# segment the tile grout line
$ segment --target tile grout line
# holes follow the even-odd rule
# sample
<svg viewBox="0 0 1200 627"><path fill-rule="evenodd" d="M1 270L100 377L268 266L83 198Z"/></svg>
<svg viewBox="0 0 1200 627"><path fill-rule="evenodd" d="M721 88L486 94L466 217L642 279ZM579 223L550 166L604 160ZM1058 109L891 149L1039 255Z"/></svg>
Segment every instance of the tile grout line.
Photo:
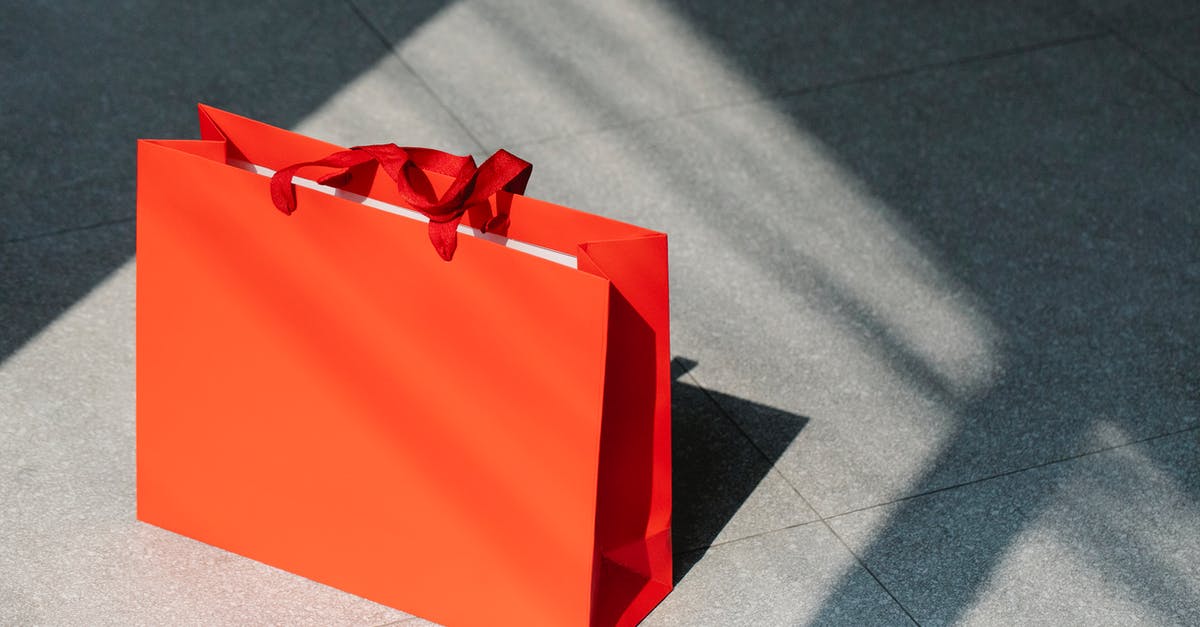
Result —
<svg viewBox="0 0 1200 627"><path fill-rule="evenodd" d="M0 241L0 246L11 244L22 243L47 238L52 238L61 235L122 224L135 221L135 215L122 218L116 218L102 221L87 225L72 227L67 227L51 231L36 233L29 235L21 236L11 239Z"/></svg>
<svg viewBox="0 0 1200 627"><path fill-rule="evenodd" d="M1140 58L1153 69L1178 85L1185 91L1192 96L1200 98L1200 90L1195 89L1183 79L1178 77L1161 64L1150 54L1145 51L1134 42L1122 33L1110 27L1110 33L1117 41L1125 46Z"/></svg>
<svg viewBox="0 0 1200 627"><path fill-rule="evenodd" d="M961 57L947 61L916 65L887 72L866 75L766 93L757 97L716 104L602 126L595 128L535 139L528 141L514 140L508 143L522 147L536 146L557 141L585 137L617 130L630 129L645 125L669 120L684 119L711 112L819 93L844 87L873 83L940 70L1018 56L1025 54L1097 40L1113 36L1112 30L1106 28L1081 35Z"/></svg>
<svg viewBox="0 0 1200 627"><path fill-rule="evenodd" d="M444 101L423 76L402 57L387 37L359 8L354 0L344 0L351 10L384 47L387 54L392 55L413 75L425 90L462 130L481 152L486 150L485 145L451 107Z"/></svg>
<svg viewBox="0 0 1200 627"><path fill-rule="evenodd" d="M813 508L814 513L818 514L818 519L808 521L710 544L706 546L689 548L677 553L681 555L738 542L834 519L852 514L858 513L972 485L1087 457L1194 431L1200 431L1200 425L1193 426L1147 437L1034 465L931 490L902 497L891 500L825 516ZM795 488L789 481L789 486Z"/></svg>
<svg viewBox="0 0 1200 627"><path fill-rule="evenodd" d="M1151 15L1147 16L1126 18L1124 21L1126 30L1146 30L1153 28L1161 27L1164 19L1176 23L1200 18L1200 10L1191 10L1178 15L1162 16ZM1081 9L1097 23L1103 25L1105 29L1115 32L1119 32L1116 23L1121 20L1120 16L1106 15L1094 8L1082 7Z"/></svg>
<svg viewBox="0 0 1200 627"><path fill-rule="evenodd" d="M852 557L859 566L871 577L913 624L920 626L908 609L880 579L876 574L846 543L833 529L824 515L812 505L795 484L777 468L775 463L749 434L744 430L742 426L692 374L685 370L682 375L689 378L695 386L699 388L725 418L731 422L740 433L769 465L770 471L783 480L793 491L796 495L819 519L757 534L710 545L695 550L706 550L713 547L755 537L759 537L785 530L818 523L824 527ZM676 362L682 368L683 364Z"/></svg>
<svg viewBox="0 0 1200 627"><path fill-rule="evenodd" d="M884 502L840 512L829 516L828 520L891 505L963 487L998 479L1084 458L1186 433L1200 430L1200 424L1183 428L1093 450L1083 452L1017 469L1007 471L914 494L908 495Z"/></svg>
<svg viewBox="0 0 1200 627"><path fill-rule="evenodd" d="M808 508L822 520L822 515L787 477L777 469L773 460L743 428L741 424L725 409L705 386L689 372L685 370L682 375L691 380L695 387L701 390L708 399L718 410L721 415L732 424L739 433L754 449L767 464L772 472L786 483ZM682 369L683 364L676 362Z"/></svg>
<svg viewBox="0 0 1200 627"><path fill-rule="evenodd" d="M1183 79L1178 77L1158 62L1156 58L1141 48L1121 30L1116 27L1110 20L1100 15L1094 9L1087 8L1083 10L1091 16L1093 20L1103 25L1110 35L1120 43L1132 51L1156 71L1175 82L1187 92L1200 98L1200 90L1195 89ZM1163 25L1148 21L1139 24L1135 21L1126 28L1133 31L1155 28L1161 29ZM1176 21L1186 21L1200 18L1200 12L1176 17Z"/></svg>
<svg viewBox="0 0 1200 627"><path fill-rule="evenodd" d="M729 540L704 547L688 550L681 554L686 554L768 535L817 523L821 523L852 556L855 560L876 582L880 586L915 625L921 625L865 562L833 528L829 520L843 516L918 498L1020 473L1128 447L1151 441L1200 430L1200 424L1187 428L1181 429L1099 449L1015 470L916 494L885 502L836 514L826 517L813 507L813 511L820 517L818 521L811 521Z"/></svg>
<svg viewBox="0 0 1200 627"><path fill-rule="evenodd" d="M753 533L741 537L724 540L704 546L695 546L674 552L673 555L678 556L688 555L694 553L705 552L710 549L717 548L782 532L819 524L823 521L819 519L815 519L800 523L796 523L775 529Z"/></svg>
<svg viewBox="0 0 1200 627"><path fill-rule="evenodd" d="M829 521L835 518L890 505L926 496L1066 462L1185 433L1200 430L1200 425L1193 426L1122 443L1034 465L903 497L889 501L826 516L813 506L792 481L776 468L767 455L715 398L689 371L683 372L713 403L721 414L729 420L771 466L771 471L777 473L806 505L817 515L817 519L711 544L707 546L688 549L676 555L684 555L798 528L819 523L824 526L855 560L876 582L914 624L920 625L908 610L865 562L833 528Z"/></svg>
<svg viewBox="0 0 1200 627"><path fill-rule="evenodd" d="M821 521L838 542L839 542L863 569L896 604L910 621L915 625L920 626L920 624L904 604L900 602L894 593L884 584L880 578L866 563L832 527L824 517Z"/></svg>
<svg viewBox="0 0 1200 627"><path fill-rule="evenodd" d="M1167 79L1176 84L1188 95L1200 98L1200 89L1195 88L1182 78L1178 77L1150 53L1143 49L1107 18L1103 17L1090 7L1084 9L1097 23L1102 24L1112 37L1119 43L1130 50L1147 65ZM1126 26L1128 31L1149 30L1153 28L1162 29L1164 25L1148 20L1139 24L1137 19L1134 23ZM1187 22L1194 19L1200 19L1200 11L1175 17L1176 22ZM1170 108L1174 108L1169 100L1156 94L1157 100ZM1200 156L1200 150L1195 152Z"/></svg>

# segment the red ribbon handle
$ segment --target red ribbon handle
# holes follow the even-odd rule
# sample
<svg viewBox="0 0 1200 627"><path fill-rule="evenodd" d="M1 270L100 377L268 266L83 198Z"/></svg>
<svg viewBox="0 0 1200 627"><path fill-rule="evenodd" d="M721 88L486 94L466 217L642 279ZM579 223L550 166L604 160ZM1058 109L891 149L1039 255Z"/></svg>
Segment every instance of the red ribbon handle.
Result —
<svg viewBox="0 0 1200 627"><path fill-rule="evenodd" d="M445 261L451 260L457 245L457 228L467 210L486 201L501 190L516 194L524 194L533 165L504 150L499 150L478 167L471 156L459 156L427 148L399 147L392 143L355 147L334 153L320 160L297 163L279 170L272 177L270 187L273 204L282 212L289 215L296 209L296 196L292 178L303 167L330 167L338 170L318 178L317 182L324 185L343 185L349 180L352 168L376 161L388 176L396 182L399 194L408 206L429 218L429 238L438 253ZM506 203L497 203L497 213L482 226L484 232L495 230L508 221L508 207ZM434 192L426 171L453 177L453 183L439 198Z"/></svg>

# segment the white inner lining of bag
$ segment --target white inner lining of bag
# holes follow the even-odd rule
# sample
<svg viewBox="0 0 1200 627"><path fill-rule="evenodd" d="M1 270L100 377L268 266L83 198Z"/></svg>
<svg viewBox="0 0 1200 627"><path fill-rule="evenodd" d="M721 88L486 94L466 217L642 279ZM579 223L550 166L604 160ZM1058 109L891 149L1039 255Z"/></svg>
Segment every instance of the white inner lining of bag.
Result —
<svg viewBox="0 0 1200 627"><path fill-rule="evenodd" d="M577 270L577 258L572 255L534 244L508 238L492 233L486 233L473 227L461 223L457 228L458 233L485 240L521 252L535 256ZM429 223L429 218L419 212L401 207L318 183L312 180L294 176L292 182L296 185L424 223ZM229 164L268 178L275 174L274 170L248 162L230 159Z"/></svg>

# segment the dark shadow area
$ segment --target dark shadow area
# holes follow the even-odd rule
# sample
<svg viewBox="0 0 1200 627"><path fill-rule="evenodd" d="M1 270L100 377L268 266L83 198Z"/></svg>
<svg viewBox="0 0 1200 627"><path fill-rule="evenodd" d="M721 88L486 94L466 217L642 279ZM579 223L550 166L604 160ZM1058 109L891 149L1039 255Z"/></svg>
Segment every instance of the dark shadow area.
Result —
<svg viewBox="0 0 1200 627"><path fill-rule="evenodd" d="M703 556L712 543L771 470L776 459L803 428L809 419L756 403L698 387L686 374L698 364L683 357L673 359L672 412L673 492L673 541L675 552L674 578L677 583ZM770 437L773 447L767 451L756 447L730 418L731 413L735 415L752 413L771 425Z"/></svg>
<svg viewBox="0 0 1200 627"><path fill-rule="evenodd" d="M63 2L45 3L9 3L0 22L0 132L4 136L0 164L10 174L0 194L0 362L134 255L135 143L138 138L197 138L196 103L202 102L285 127L298 122L389 52L348 3L275 2L168 3L145 1L114 3ZM443 2L421 2L409 6L412 23L394 25L397 29L413 28L438 11Z"/></svg>
<svg viewBox="0 0 1200 627"><path fill-rule="evenodd" d="M927 255L965 287L997 331L1001 375L980 393L961 397L902 342L878 342L879 351L920 390L952 410L957 423L910 492L917 494L1102 448L1108 441L1131 441L1188 428L1200 408L1200 226L1196 200L1200 195L1200 133L1190 95L1102 27L1085 11L1068 4L1026 11L1033 24L1015 26L1027 39L1006 41L1001 20L986 23L992 9L954 11L944 4L889 9L870 15L811 2L758 6L682 0L671 3L768 95L790 90L802 94L777 105L799 130L820 140L840 164L918 235ZM912 613L953 625L970 608L990 575L1030 521L1055 505L1055 490L1032 491L1013 509L966 519L932 539L920 530L938 526L921 499L902 502L859 556ZM1170 617L1177 599L1196 599L1186 584L1145 553L1125 562L1104 556L1106 543L1121 543L1119 536L1066 525L1063 533L1091 544L1096 570L1119 586L1150 576L1163 591L1138 601ZM819 265L747 220L729 241L749 243L740 251L784 285L801 285L794 274ZM863 296L818 273L819 285L839 295L830 310L851 315L872 341L895 334ZM1200 501L1200 484L1187 480L1177 486L1193 502ZM1156 448L1147 446L1152 462L1170 471L1175 461L1154 457ZM994 52L1044 44L1044 48L1006 56ZM841 87L811 89L829 77L839 77ZM813 624L838 622L830 607ZM869 82L850 79L890 72L895 76ZM775 436L753 433L757 443L770 446ZM778 209L803 219L805 206ZM901 72L907 64L927 69ZM959 65L955 57L977 57Z"/></svg>

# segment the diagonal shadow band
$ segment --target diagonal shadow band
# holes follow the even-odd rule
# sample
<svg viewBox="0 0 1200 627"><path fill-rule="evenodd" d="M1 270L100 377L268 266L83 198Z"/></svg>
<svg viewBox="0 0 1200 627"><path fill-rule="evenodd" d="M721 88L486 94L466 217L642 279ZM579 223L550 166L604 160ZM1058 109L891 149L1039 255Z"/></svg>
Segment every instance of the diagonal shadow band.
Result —
<svg viewBox="0 0 1200 627"><path fill-rule="evenodd" d="M307 3L283 0L255 3L168 4L138 0L116 7L95 3L14 4L0 21L0 82L5 87L0 112L0 132L5 138L0 164L22 171L0 190L0 362L13 353L134 255L135 141L140 137L181 138L196 136L196 102L203 102L286 127L302 121L390 53L349 3ZM402 34L412 30L442 9L443 1L421 1L408 7L409 22L391 25Z"/></svg>
<svg viewBox="0 0 1200 627"><path fill-rule="evenodd" d="M750 401L696 386L686 374L698 364L686 358L676 357L673 361L672 409L673 461L673 536L676 555L674 576L677 583L698 562L772 469L776 460L808 422L808 418ZM755 446L730 417L730 412L754 415L763 426L763 435L773 446L763 449Z"/></svg>

